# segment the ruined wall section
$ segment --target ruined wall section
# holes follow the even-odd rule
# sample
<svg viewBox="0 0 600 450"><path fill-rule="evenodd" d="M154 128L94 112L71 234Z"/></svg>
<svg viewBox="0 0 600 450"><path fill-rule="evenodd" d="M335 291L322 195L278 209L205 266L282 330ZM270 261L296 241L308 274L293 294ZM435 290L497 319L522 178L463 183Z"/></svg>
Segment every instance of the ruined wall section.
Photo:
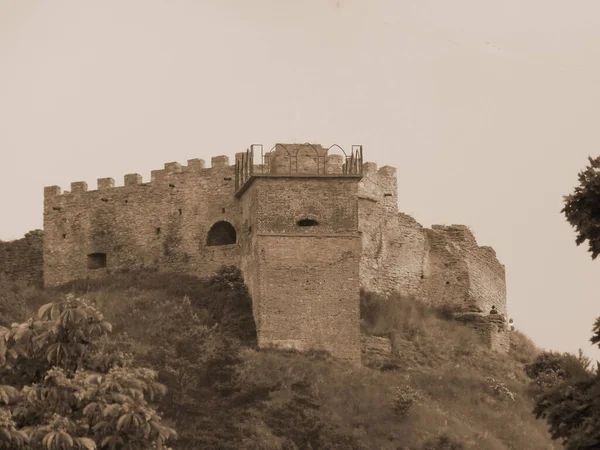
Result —
<svg viewBox="0 0 600 450"><path fill-rule="evenodd" d="M363 164L363 178L359 184L359 229L362 233L362 243L363 251L360 270L361 286L366 290L388 294L394 292L417 297L421 290L426 241L422 226L411 217L398 211L397 200L397 176L395 168L387 166L378 169L376 164L369 162Z"/></svg>
<svg viewBox="0 0 600 450"><path fill-rule="evenodd" d="M206 247L207 232L216 221L224 220L229 222L238 230L241 211L234 195L234 167L229 165L227 156L212 157L212 168L205 168L203 160L189 160L187 167L176 163L166 163L163 170L152 171L150 183L143 183L140 174L125 174L125 186L115 187L113 178L98 178L98 190L88 191L86 182L71 183L71 191L62 193L58 186L45 187L44 214L44 277L46 285L51 286L78 278L94 277L113 270L152 268L160 270L176 270L202 276L210 275L222 264L239 264L239 245ZM88 269L88 255L93 253L106 253L106 269Z"/></svg>
<svg viewBox="0 0 600 450"><path fill-rule="evenodd" d="M508 317L506 301L506 285L505 266L498 261L495 251L491 247L483 246L468 247L466 260L469 267L470 279L470 297L475 304L482 309L484 313L488 313L494 305L499 313Z"/></svg>
<svg viewBox="0 0 600 450"><path fill-rule="evenodd" d="M446 305L459 309L467 308L469 304L469 269L465 259L464 244L465 237L463 227L444 227L435 225L430 229L423 229L426 238L425 249L427 256L424 261L423 274L423 281L420 296L421 300L429 306L434 307Z"/></svg>
<svg viewBox="0 0 600 450"><path fill-rule="evenodd" d="M435 225L425 231L427 238L427 251L428 255L424 267L424 280L422 292L422 296L425 302L432 306L451 305L461 309L477 309L486 314L491 310L492 305L495 305L499 313L506 315L506 284L504 267L498 260L494 251L488 247L480 247L468 227L461 225L442 226Z"/></svg>
<svg viewBox="0 0 600 450"><path fill-rule="evenodd" d="M37 285L41 285L43 280L43 230L33 230L20 239L6 242L0 240L0 275L14 281L23 281L29 284Z"/></svg>
<svg viewBox="0 0 600 450"><path fill-rule="evenodd" d="M387 167L377 168L376 164L368 162L363 165L363 178L359 184L359 229L362 235L362 257L360 263L361 287L369 291L389 294L394 292L413 297L431 307L447 306L460 311L479 311L486 315L494 304L501 314L506 314L506 284L504 266L497 260L495 252L490 247L480 247L468 227L461 225L442 226L436 224L430 229L424 228L410 216L397 211L397 188L396 169ZM483 332L490 346L502 349L506 346L506 334L492 331L492 325L485 325Z"/></svg>

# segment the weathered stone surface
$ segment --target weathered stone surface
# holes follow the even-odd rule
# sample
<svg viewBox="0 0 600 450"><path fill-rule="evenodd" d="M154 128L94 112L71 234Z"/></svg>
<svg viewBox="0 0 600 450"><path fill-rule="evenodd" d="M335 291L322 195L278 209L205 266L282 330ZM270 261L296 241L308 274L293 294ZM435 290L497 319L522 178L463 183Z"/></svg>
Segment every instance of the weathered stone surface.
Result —
<svg viewBox="0 0 600 450"><path fill-rule="evenodd" d="M268 177L256 177L241 197L242 211L248 212L247 223L243 228L252 227L242 258L242 267L253 301L253 310L259 336L259 347L269 347L327 350L336 357L360 362L359 289L360 238L358 231L357 196L357 177L320 177L291 178L284 175L273 177L271 173ZM297 222L310 217L319 223L314 226L298 226Z"/></svg>
<svg viewBox="0 0 600 450"><path fill-rule="evenodd" d="M227 157L217 157L212 160L219 165L210 169L202 168L203 164L195 164L184 171L179 163L166 163L164 169L153 171L151 183L142 183L137 173L125 176L126 186L115 187L110 178L98 179L99 190L72 189L71 193L62 195L54 188L47 188L44 205L44 280L46 286L53 286L77 278L95 277L108 271L124 269L149 268L187 272L200 276L209 276L222 264L240 264L240 250L237 244L221 246L206 246L209 229L217 222L228 221L237 230L240 224L239 202L234 196L233 167L224 165ZM88 270L88 254L106 254L106 268Z"/></svg>
<svg viewBox="0 0 600 450"><path fill-rule="evenodd" d="M0 273L10 279L15 281L19 280L24 282L38 285L42 284L43 274L43 232L40 230L35 230L26 234L22 239L6 242L0 241Z"/></svg>

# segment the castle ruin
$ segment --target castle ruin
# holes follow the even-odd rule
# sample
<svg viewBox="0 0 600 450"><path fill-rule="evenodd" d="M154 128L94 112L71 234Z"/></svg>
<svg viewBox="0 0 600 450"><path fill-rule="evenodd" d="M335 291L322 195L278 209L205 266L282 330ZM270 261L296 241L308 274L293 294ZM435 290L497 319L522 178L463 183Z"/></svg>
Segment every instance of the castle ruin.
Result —
<svg viewBox="0 0 600 450"><path fill-rule="evenodd" d="M278 144L266 153L256 144L245 152L236 154L233 165L226 156L214 156L208 169L202 159L190 159L185 166L173 161L152 172L150 182L144 183L140 174L125 174L123 186L116 186L113 178L98 178L97 190L89 190L86 182L73 182L68 192L55 185L44 188L43 285L54 286L76 279L99 277L113 271L149 268L182 272L204 277L212 275L221 265L235 265L241 269L251 296L260 347L328 350L335 357L360 361L360 288L384 294L395 292L413 296L429 306L447 305L467 316L477 316L472 322L493 349L507 351L509 337L497 320L484 320L493 305L506 317L506 293L505 270L491 247L480 247L467 227L462 225L422 227L411 217L398 211L396 168L363 161L362 146L354 146L348 153L336 145L328 149L316 144ZM0 251L0 272L3 259Z"/></svg>

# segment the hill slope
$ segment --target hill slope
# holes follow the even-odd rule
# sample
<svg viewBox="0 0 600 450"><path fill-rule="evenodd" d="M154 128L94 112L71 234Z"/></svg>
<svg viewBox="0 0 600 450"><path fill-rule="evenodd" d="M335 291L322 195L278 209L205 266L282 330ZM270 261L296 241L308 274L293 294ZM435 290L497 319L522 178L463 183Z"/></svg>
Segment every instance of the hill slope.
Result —
<svg viewBox="0 0 600 450"><path fill-rule="evenodd" d="M174 449L405 449L418 450L467 449L558 449L563 447L551 441L544 422L535 420L524 364L533 360L537 350L522 333L512 332L510 354L500 356L481 347L474 332L444 317L444 311L428 311L410 299L400 297L384 298L365 293L361 297L364 367L353 367L319 352L301 353L256 350L256 336L248 294L236 270L230 269L207 281L175 274L143 273L118 274L102 280L76 283L46 291L0 281L0 315L3 326L26 318L35 308L69 291L87 298L100 309L115 328L107 344L133 354L139 362L156 368L170 391L159 408L166 420L178 430L180 437ZM389 336L394 344L395 356L385 352Z"/></svg>

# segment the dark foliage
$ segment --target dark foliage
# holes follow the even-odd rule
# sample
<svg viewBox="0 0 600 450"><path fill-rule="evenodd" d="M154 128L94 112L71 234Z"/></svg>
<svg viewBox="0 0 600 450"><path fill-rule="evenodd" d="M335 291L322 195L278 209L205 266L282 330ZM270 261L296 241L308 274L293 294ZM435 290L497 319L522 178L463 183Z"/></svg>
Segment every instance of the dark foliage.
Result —
<svg viewBox="0 0 600 450"><path fill-rule="evenodd" d="M595 321L593 326L592 331L593 334L591 339L590 340L591 343L600 347L600 317L598 317Z"/></svg>
<svg viewBox="0 0 600 450"><path fill-rule="evenodd" d="M600 377L590 369L590 360L581 353L577 356L568 353L544 352L538 356L534 362L526 366L526 373L532 379L539 389L534 412L537 418L543 418L547 421L553 439L560 439L568 450L593 449L600 448Z"/></svg>
<svg viewBox="0 0 600 450"><path fill-rule="evenodd" d="M588 251L592 253L592 259L595 259L600 253L600 157L594 158L589 157L589 166L579 173L578 177L580 185L575 188L573 193L564 197L564 208L560 211L566 216L567 220L577 232L576 243L579 246L587 240L589 247Z"/></svg>

